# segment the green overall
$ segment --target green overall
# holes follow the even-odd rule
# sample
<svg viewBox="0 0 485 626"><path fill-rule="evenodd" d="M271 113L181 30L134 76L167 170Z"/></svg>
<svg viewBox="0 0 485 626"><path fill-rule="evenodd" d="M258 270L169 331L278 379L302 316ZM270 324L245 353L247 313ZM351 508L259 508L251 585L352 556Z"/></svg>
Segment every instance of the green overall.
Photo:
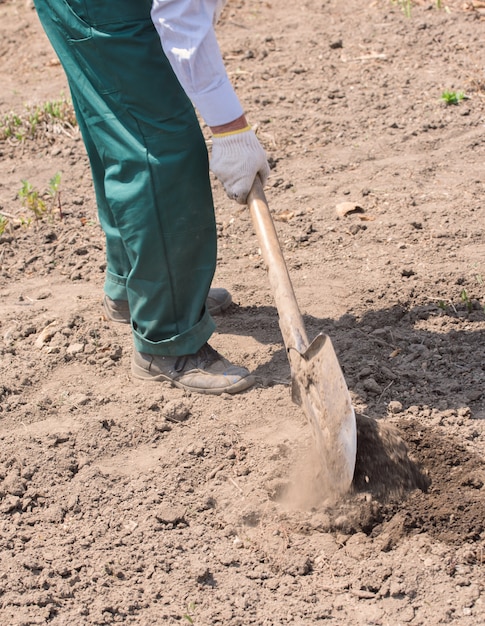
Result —
<svg viewBox="0 0 485 626"><path fill-rule="evenodd" d="M178 82L162 50L159 37L150 18L151 0L117 0L113 2L98 0L34 0L38 15L67 75L77 118L91 165L101 226L106 236L107 269L104 291L113 300L129 300L135 348L140 352L173 356L195 353L209 338L216 326L204 306L216 265L216 228L205 142L192 105Z"/></svg>

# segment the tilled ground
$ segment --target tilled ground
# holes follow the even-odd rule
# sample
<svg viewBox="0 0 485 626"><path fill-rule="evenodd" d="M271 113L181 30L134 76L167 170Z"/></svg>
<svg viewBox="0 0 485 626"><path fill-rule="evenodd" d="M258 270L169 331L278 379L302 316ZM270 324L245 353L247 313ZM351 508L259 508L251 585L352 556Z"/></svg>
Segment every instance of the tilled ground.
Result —
<svg viewBox="0 0 485 626"><path fill-rule="evenodd" d="M105 261L87 160L74 119L44 117L33 137L0 139L0 213L9 221L0 240L0 546L0 623L12 625L199 624L312 624L327 620L346 625L431 624L481 625L484 620L485 471L484 232L485 93L482 2L413 2L407 18L406 3L309 1L301 5L231 0L217 29L228 70L271 160L272 172L266 190L309 337L323 331L332 337L358 417L358 454L352 494L335 505L326 500L308 426L300 409L291 403L289 370L266 273L247 210L229 201L214 181L219 239L219 261L216 283L232 290L234 305L220 318L212 344L226 356L256 372L257 387L237 397L206 397L187 394L163 384L137 383L130 378L131 337L129 328L106 321L101 306ZM67 96L66 82L31 8L16 0L0 2L0 114L26 117L25 110ZM24 179L43 192L56 172L61 172L60 197L40 220L22 204L18 193ZM468 97L449 107L440 98L444 91L464 92Z"/></svg>

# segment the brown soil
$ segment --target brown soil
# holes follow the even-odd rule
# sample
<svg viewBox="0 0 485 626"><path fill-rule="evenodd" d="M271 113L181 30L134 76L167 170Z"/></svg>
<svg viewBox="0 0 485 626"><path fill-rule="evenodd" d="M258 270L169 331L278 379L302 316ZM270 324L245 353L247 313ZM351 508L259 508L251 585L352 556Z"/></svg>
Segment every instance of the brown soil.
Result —
<svg viewBox="0 0 485 626"><path fill-rule="evenodd" d="M46 124L24 142L11 137L0 142L0 212L10 221L0 241L0 623L11 625L199 624L264 625L331 623L342 625L433 624L482 625L485 620L485 393L484 235L485 91L484 2L474 1L413 2L409 18L396 2L231 0L217 29L229 72L272 162L272 172L266 190L309 337L323 331L332 338L358 417L358 451L353 493L332 507L323 499L308 424L289 394L290 375L270 287L248 212L227 199L214 181L219 237L217 284L231 289L235 303L219 320L212 344L230 359L248 366L257 375L257 387L235 398L190 395L163 384L136 383L129 375L131 344L129 328L107 322L101 309L104 251L85 152L76 127ZM67 93L65 79L31 6L20 0L0 1L0 113L24 115L27 107L56 100ZM25 226L29 214L17 194L24 179L42 191L56 172L61 172L61 210ZM464 92L468 98L448 107L440 98L444 91Z"/></svg>

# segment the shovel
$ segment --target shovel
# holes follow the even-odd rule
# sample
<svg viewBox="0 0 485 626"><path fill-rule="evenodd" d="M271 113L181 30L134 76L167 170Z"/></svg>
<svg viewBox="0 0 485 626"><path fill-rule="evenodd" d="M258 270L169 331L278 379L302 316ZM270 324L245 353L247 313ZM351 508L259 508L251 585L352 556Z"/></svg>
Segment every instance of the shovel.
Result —
<svg viewBox="0 0 485 626"><path fill-rule="evenodd" d="M280 326L291 370L293 402L302 407L311 428L318 455L320 474L329 496L337 497L346 493L350 489L355 469L357 441L355 416L347 386L330 338L321 332L309 345L304 326L271 215L260 179L257 176L248 197L248 205L266 266L278 313Z"/></svg>

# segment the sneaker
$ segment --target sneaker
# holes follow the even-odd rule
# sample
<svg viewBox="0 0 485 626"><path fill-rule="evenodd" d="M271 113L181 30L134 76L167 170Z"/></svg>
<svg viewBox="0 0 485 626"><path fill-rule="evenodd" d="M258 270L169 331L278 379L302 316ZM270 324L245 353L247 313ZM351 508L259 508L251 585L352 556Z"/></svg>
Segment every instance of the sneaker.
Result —
<svg viewBox="0 0 485 626"><path fill-rule="evenodd" d="M130 312L127 300L114 300L105 295L103 301L104 310L106 315L111 321L128 324L130 323ZM207 297L206 304L208 311L211 315L218 315L227 309L233 301L231 295L225 288L211 288Z"/></svg>
<svg viewBox="0 0 485 626"><path fill-rule="evenodd" d="M223 393L235 394L252 386L255 380L247 369L232 364L206 343L196 354L174 357L147 354L135 351L132 360L132 373L135 378L153 381L167 381L179 388L194 392L219 395Z"/></svg>

